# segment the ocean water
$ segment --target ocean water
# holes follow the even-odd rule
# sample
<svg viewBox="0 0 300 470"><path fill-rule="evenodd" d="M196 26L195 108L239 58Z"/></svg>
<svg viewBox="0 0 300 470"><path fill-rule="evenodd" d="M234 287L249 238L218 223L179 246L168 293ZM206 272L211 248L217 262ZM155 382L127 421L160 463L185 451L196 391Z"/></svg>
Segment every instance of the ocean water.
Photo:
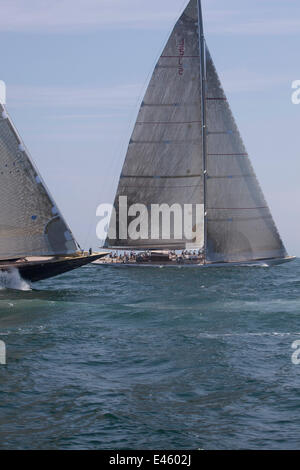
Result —
<svg viewBox="0 0 300 470"><path fill-rule="evenodd" d="M92 265L62 276L35 284L32 289L15 274L11 277L0 276L0 339L7 344L7 365L0 365L0 449L296 449L300 447L300 366L292 363L292 343L300 338L300 260L275 268L178 269L115 269Z"/></svg>

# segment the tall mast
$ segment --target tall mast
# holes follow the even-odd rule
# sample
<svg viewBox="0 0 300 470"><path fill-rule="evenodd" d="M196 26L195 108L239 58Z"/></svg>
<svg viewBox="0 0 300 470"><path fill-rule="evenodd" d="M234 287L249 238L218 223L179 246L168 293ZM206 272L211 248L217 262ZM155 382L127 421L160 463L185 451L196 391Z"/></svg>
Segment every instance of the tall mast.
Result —
<svg viewBox="0 0 300 470"><path fill-rule="evenodd" d="M204 218L204 254L206 260L207 248L207 227L206 204L206 194L207 172L206 168L207 154L206 135L207 137L206 124L206 59L205 42L203 22L202 9L201 4L201 0L197 0L198 2L198 29L199 39L200 61L200 73L201 95L201 101L202 133L202 148L203 170L203 186Z"/></svg>

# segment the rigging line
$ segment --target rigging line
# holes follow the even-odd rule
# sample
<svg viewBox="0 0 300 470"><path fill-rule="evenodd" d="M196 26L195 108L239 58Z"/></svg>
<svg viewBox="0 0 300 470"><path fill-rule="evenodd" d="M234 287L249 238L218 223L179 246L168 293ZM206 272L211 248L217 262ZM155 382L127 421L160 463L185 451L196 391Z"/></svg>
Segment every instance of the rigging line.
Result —
<svg viewBox="0 0 300 470"><path fill-rule="evenodd" d="M207 232L206 209L207 202L206 189L206 159L207 155L206 128L207 123L206 114L207 110L206 109L206 52L205 48L206 46L204 34L203 19L201 3L201 0L197 0L198 20L198 37L199 45L198 43L200 58L200 81L201 103L201 109L202 125L201 129L202 141L202 168L204 177L203 180L203 194L204 216L203 224L204 226L204 263L206 262L207 252Z"/></svg>
<svg viewBox="0 0 300 470"><path fill-rule="evenodd" d="M207 208L207 210L253 210L268 209L268 206L262 206L260 207L244 208L246 207L239 208Z"/></svg>
<svg viewBox="0 0 300 470"><path fill-rule="evenodd" d="M236 153L238 154L233 153L231 154L208 154L208 156L248 156L248 153Z"/></svg>
<svg viewBox="0 0 300 470"><path fill-rule="evenodd" d="M101 194L110 192L110 188L116 186L118 182L114 180L118 178L117 168L123 155L122 150L126 139L127 141L127 133L125 130L119 137L119 138L114 140L112 155L109 168L111 172L112 176L112 182L107 177L104 182L99 189L95 189L95 198L96 206L102 202ZM91 237L92 229L94 233L95 231L92 226L96 226L96 220L95 207L91 212L90 221L84 243L83 248L87 249L91 243ZM99 244L102 240L97 240L97 247ZM131 124L132 118L131 118L127 127ZM115 194L116 190L112 193ZM110 201L104 201L107 202L112 202ZM131 111L131 116L133 113Z"/></svg>
<svg viewBox="0 0 300 470"><path fill-rule="evenodd" d="M190 175L175 175L171 176L165 175L123 175L120 176L121 179L126 178L130 178L149 179L170 179L189 178L196 178L201 177L202 179L203 175L202 174L198 174L192 175L188 174Z"/></svg>
<svg viewBox="0 0 300 470"><path fill-rule="evenodd" d="M150 189L150 190L155 189L178 189L185 188L183 189L190 188L197 188L202 186L198 184L196 185L190 185L172 186L151 186L147 188L145 186L135 185L129 185L125 184L121 186L123 187L121 188L137 188Z"/></svg>
<svg viewBox="0 0 300 470"><path fill-rule="evenodd" d="M198 106L198 104L196 103L182 103L178 102L174 103L147 103L143 102L141 106L144 107L144 106L147 107L187 107Z"/></svg>
<svg viewBox="0 0 300 470"><path fill-rule="evenodd" d="M231 130L229 131L209 131L208 130L207 135L230 135L238 133L235 131L231 131Z"/></svg>
<svg viewBox="0 0 300 470"><path fill-rule="evenodd" d="M143 124L150 125L179 125L183 124L186 125L198 123L201 123L201 121L197 120L196 121L192 121L176 122L138 122L135 124L140 125L145 125Z"/></svg>
<svg viewBox="0 0 300 470"><path fill-rule="evenodd" d="M202 141L200 139L186 140L188 139L182 140L184 139L180 140L175 140L155 141L138 141L132 140L131 139L130 144L143 144L141 145L148 144L152 145L157 144L164 144L168 145L173 144L198 144Z"/></svg>
<svg viewBox="0 0 300 470"><path fill-rule="evenodd" d="M160 56L160 58L175 58L179 59L190 58L200 58L200 56L185 56L187 55L181 56L182 55L178 55L174 56Z"/></svg>
<svg viewBox="0 0 300 470"><path fill-rule="evenodd" d="M203 178L203 175L191 175L187 176L125 176L120 178L146 179L157 180L162 179L166 179L193 178ZM131 188L142 188L149 189L164 188L162 189L169 188L174 188L201 187L199 184L195 185L173 186L151 186L153 185L147 187L138 185L129 185L125 183L120 182L122 185L122 187ZM257 177L253 174L242 174L240 175L235 175L215 176L211 176L209 175L206 177L210 180L217 179L230 179L249 178L253 178Z"/></svg>
<svg viewBox="0 0 300 470"><path fill-rule="evenodd" d="M253 178L257 177L253 174L242 174L238 175L234 175L218 176L213 176L207 175L207 178L210 179L229 179L246 178Z"/></svg>
<svg viewBox="0 0 300 470"><path fill-rule="evenodd" d="M178 64L177 64L173 66L169 65L164 65L166 66L161 65L157 65L156 68L156 69L171 70L176 70L178 68ZM189 66L186 66L185 64L184 68L185 72L186 70L190 70L193 71L193 67Z"/></svg>
<svg viewBox="0 0 300 470"><path fill-rule="evenodd" d="M233 219L234 218L220 218L216 219L212 218L208 218L208 221L211 222L231 222L238 221L238 222L242 221L259 220L263 220L272 219L272 216L270 215L265 216L261 215L262 216L248 217L237 217Z"/></svg>

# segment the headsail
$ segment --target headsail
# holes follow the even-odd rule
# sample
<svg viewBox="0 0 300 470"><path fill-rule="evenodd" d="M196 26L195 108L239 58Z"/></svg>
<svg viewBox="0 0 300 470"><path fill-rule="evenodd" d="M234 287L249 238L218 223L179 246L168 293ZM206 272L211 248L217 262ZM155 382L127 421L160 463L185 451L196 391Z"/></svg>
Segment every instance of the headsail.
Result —
<svg viewBox="0 0 300 470"><path fill-rule="evenodd" d="M0 259L11 259L25 256L71 254L77 251L77 244L70 230L56 206L37 171L34 167L24 146L3 105L0 104L0 239Z"/></svg>
<svg viewBox="0 0 300 470"><path fill-rule="evenodd" d="M140 109L137 120L129 145L120 179L115 201L115 207L119 215L119 196L127 196L129 206L136 203L143 204L149 209L151 204L167 204L171 207L175 202L182 207L186 204L203 204L203 172L201 156L201 101L199 84L200 80L200 63L198 37L198 17L197 0L192 0L187 7L175 26L165 48L157 63ZM149 219L149 240L121 239L119 232L116 239L107 239L106 246L133 246L137 248L167 248L182 249L186 247L187 240L183 237L179 239L150 239L151 233L157 227L152 227ZM203 244L203 219L197 229L198 244ZM128 226L132 220L128 217Z"/></svg>
<svg viewBox="0 0 300 470"><path fill-rule="evenodd" d="M149 209L151 204L178 204L182 207L188 203L203 207L201 222L196 226L198 247L204 246L206 261L240 261L284 257L286 252L256 178L204 39L200 0L191 0L176 25L156 66L138 115L137 121L128 148L114 204L118 221L120 196L126 196L128 205L143 204ZM125 229L117 225L116 238L108 237L105 246L118 247L183 249L189 246L186 238L151 239L151 221L149 221L149 239L134 240L120 235ZM131 221L129 217L126 232Z"/></svg>
<svg viewBox="0 0 300 470"><path fill-rule="evenodd" d="M283 257L287 255L265 199L261 190L225 95L208 49L206 49L206 138L207 160L206 198L207 228L207 261L237 261Z"/></svg>

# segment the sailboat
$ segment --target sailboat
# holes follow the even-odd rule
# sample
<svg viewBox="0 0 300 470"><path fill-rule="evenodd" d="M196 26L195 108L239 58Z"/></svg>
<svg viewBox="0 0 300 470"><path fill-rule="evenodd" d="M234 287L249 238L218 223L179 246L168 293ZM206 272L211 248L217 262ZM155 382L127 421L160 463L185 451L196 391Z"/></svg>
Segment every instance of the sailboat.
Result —
<svg viewBox="0 0 300 470"><path fill-rule="evenodd" d="M4 105L0 103L0 272L10 272L17 269L23 279L33 282L52 277L85 265L100 258L104 253L99 254L84 253L80 248L31 159Z"/></svg>
<svg viewBox="0 0 300 470"><path fill-rule="evenodd" d="M133 258L127 256L114 263L107 259L99 260L99 264L138 266L164 265L169 266L185 265L202 267L261 264L270 265L285 263L294 259L288 256L256 177L205 40L201 4L201 0L190 0L175 26L157 63L140 108L121 173L108 233L104 246L112 250L137 250L139 254ZM198 205L201 216L195 227L195 236L192 241L184 236L174 238L174 229L169 238L158 236L153 239L153 233L161 235L161 218L147 220L146 235L132 239L128 234L133 218L129 216L126 222L120 222L120 214L125 200L127 207L140 204L147 208L153 205L184 206ZM179 250L184 251L182 256L174 255Z"/></svg>

